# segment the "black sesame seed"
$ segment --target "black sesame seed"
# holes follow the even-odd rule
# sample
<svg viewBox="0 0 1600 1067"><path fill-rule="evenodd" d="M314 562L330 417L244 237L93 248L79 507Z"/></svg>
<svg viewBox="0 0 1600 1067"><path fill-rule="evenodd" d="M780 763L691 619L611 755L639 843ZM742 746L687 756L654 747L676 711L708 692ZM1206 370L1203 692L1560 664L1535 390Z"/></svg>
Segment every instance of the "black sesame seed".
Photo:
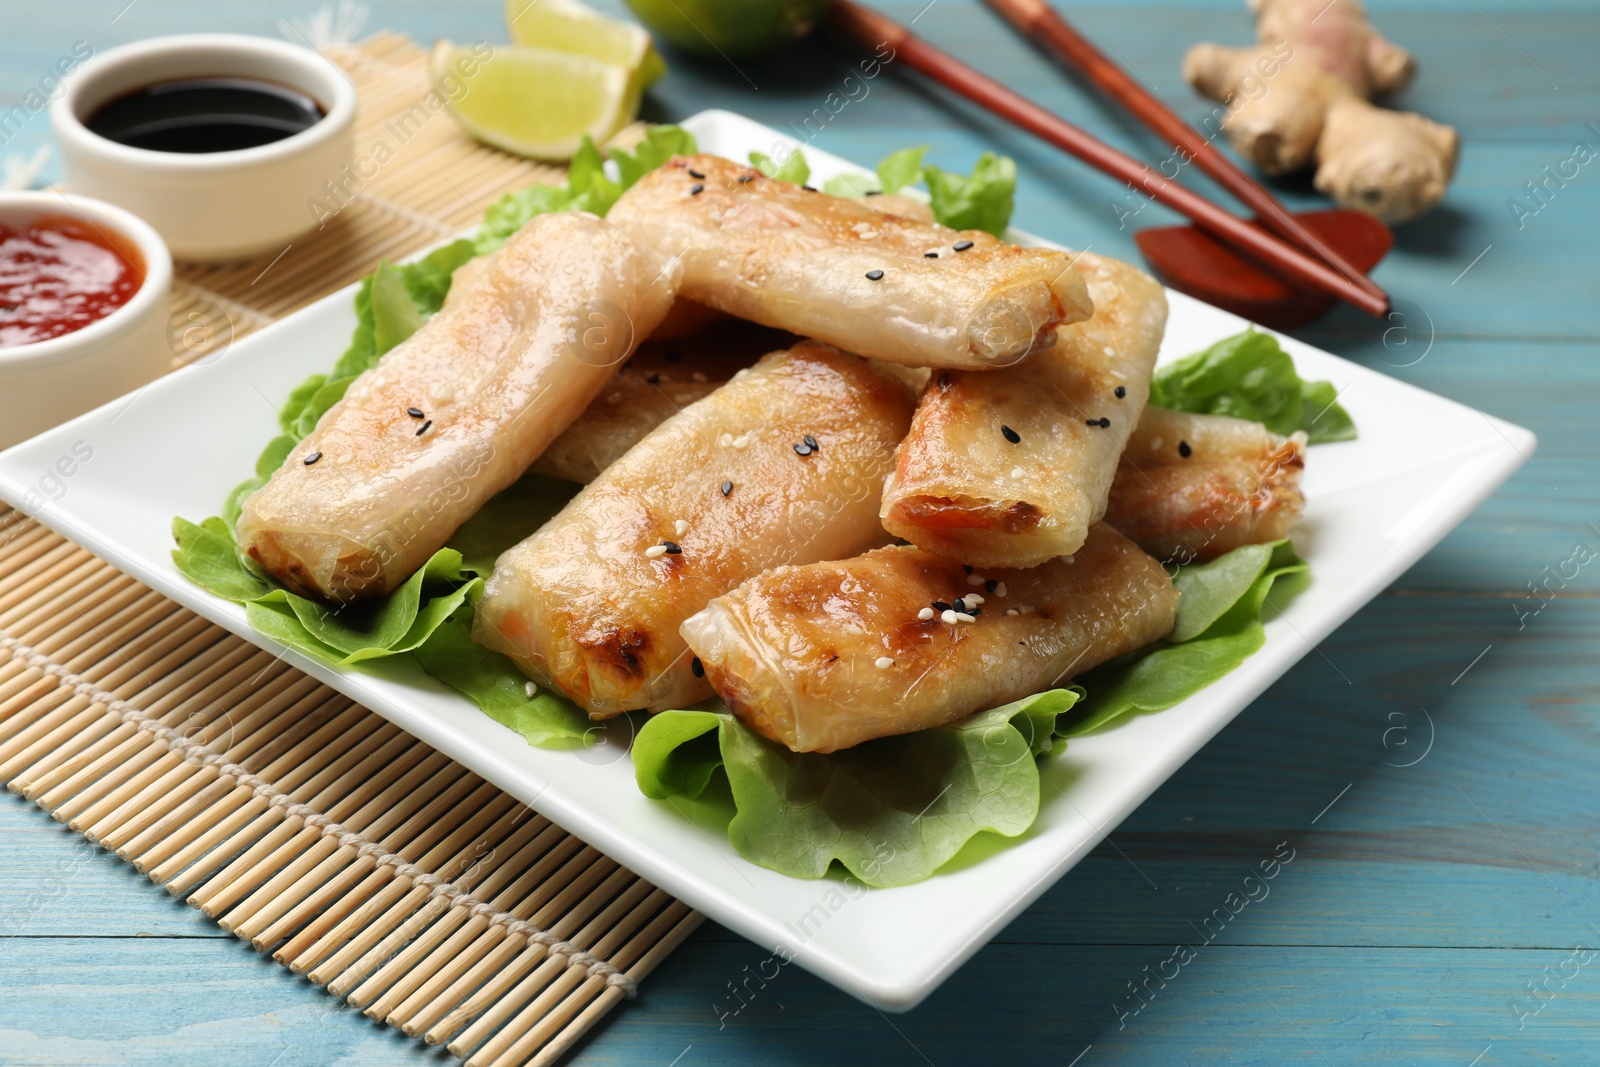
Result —
<svg viewBox="0 0 1600 1067"><path fill-rule="evenodd" d="M934 610L942 612L948 610L952 610L952 605L948 603L940 601L935 601L930 605Z"/></svg>
<svg viewBox="0 0 1600 1067"><path fill-rule="evenodd" d="M966 613L968 610L965 598L958 598L952 603L953 610L962 613Z"/></svg>
<svg viewBox="0 0 1600 1067"><path fill-rule="evenodd" d="M971 249L974 245L974 241L964 239L957 242L952 246L954 251L961 252Z"/></svg>
<svg viewBox="0 0 1600 1067"><path fill-rule="evenodd" d="M965 612L974 618L982 614L982 609L978 607L972 607Z"/></svg>
<svg viewBox="0 0 1600 1067"><path fill-rule="evenodd" d="M1192 456L1192 447L1185 441L1179 441L1178 451L1181 457L1186 458Z"/></svg>
<svg viewBox="0 0 1600 1067"><path fill-rule="evenodd" d="M986 592L993 593L997 588L999 583L997 579L989 579L985 581L984 586Z"/></svg>
<svg viewBox="0 0 1600 1067"><path fill-rule="evenodd" d="M703 678L705 674L704 666L698 657L692 657L691 664L691 670L693 675L697 678Z"/></svg>
<svg viewBox="0 0 1600 1067"><path fill-rule="evenodd" d="M679 350L670 350L663 353L663 358L669 362L676 362L681 360L683 353Z"/></svg>
<svg viewBox="0 0 1600 1067"><path fill-rule="evenodd" d="M432 424L431 419L423 422L421 426L416 430L415 436L421 436L431 428Z"/></svg>
<svg viewBox="0 0 1600 1067"><path fill-rule="evenodd" d="M1020 435L1014 430L1006 425L1001 425L1001 431L1006 440L1013 444L1020 443Z"/></svg>
<svg viewBox="0 0 1600 1067"><path fill-rule="evenodd" d="M660 375L657 373L652 373L647 376L647 383L653 385L658 385L660 381Z"/></svg>
<svg viewBox="0 0 1600 1067"><path fill-rule="evenodd" d="M869 190L864 193L864 197L870 197L882 195L883 191L881 190Z"/></svg>
<svg viewBox="0 0 1600 1067"><path fill-rule="evenodd" d="M813 450L811 447L803 443L797 443L792 446L796 454L803 457L812 454Z"/></svg>
<svg viewBox="0 0 1600 1067"><path fill-rule="evenodd" d="M1090 427L1099 427L1099 420L1092 418L1088 418L1090 419L1086 419L1086 425Z"/></svg>
<svg viewBox="0 0 1600 1067"><path fill-rule="evenodd" d="M808 184L804 184L800 187L804 190L810 192L818 192L817 188Z"/></svg>
<svg viewBox="0 0 1600 1067"><path fill-rule="evenodd" d="M1119 385L1114 389L1114 395L1119 399L1126 398L1126 387Z"/></svg>
<svg viewBox="0 0 1600 1067"><path fill-rule="evenodd" d="M733 483L730 481L722 481L720 488L721 494L725 497L730 495L734 487Z"/></svg>
<svg viewBox="0 0 1600 1067"><path fill-rule="evenodd" d="M411 417L417 419L421 419L425 417L425 413L420 409L414 406L407 409L407 414Z"/></svg>
<svg viewBox="0 0 1600 1067"><path fill-rule="evenodd" d="M690 195L693 196L698 195L704 191L704 185L700 183L695 183L690 188Z"/></svg>
<svg viewBox="0 0 1600 1067"><path fill-rule="evenodd" d="M747 183L754 180L755 175L751 174L744 174L737 177L737 182L742 183Z"/></svg>
<svg viewBox="0 0 1600 1067"><path fill-rule="evenodd" d="M932 251L924 253L925 258L935 259L939 258L939 253L935 251Z"/></svg>
<svg viewBox="0 0 1600 1067"><path fill-rule="evenodd" d="M1098 421L1098 425L1102 428L1109 428L1111 424L1111 420L1107 417L1102 416Z"/></svg>
<svg viewBox="0 0 1600 1067"><path fill-rule="evenodd" d="M974 568L969 565L963 565L964 572L969 575L974 572Z"/></svg>
<svg viewBox="0 0 1600 1067"><path fill-rule="evenodd" d="M666 554L673 555L682 554L681 546L674 542L665 540L660 543L665 548Z"/></svg>
<svg viewBox="0 0 1600 1067"><path fill-rule="evenodd" d="M303 460L304 465L309 466L314 464L322 458L323 454L320 450L306 456Z"/></svg>
<svg viewBox="0 0 1600 1067"><path fill-rule="evenodd" d="M884 271L880 269L875 269L870 271L866 272L865 277L869 280L877 281L882 279L884 276Z"/></svg>
<svg viewBox="0 0 1600 1067"><path fill-rule="evenodd" d="M687 174L693 178L703 180L706 176L705 174L692 168L687 168Z"/></svg>
<svg viewBox="0 0 1600 1067"><path fill-rule="evenodd" d="M805 435L802 439L807 446L814 451L820 450L820 446L814 437L810 435Z"/></svg>
<svg viewBox="0 0 1600 1067"><path fill-rule="evenodd" d="M938 383L941 390L947 390L952 385L952 380L948 372L942 372L939 377Z"/></svg>

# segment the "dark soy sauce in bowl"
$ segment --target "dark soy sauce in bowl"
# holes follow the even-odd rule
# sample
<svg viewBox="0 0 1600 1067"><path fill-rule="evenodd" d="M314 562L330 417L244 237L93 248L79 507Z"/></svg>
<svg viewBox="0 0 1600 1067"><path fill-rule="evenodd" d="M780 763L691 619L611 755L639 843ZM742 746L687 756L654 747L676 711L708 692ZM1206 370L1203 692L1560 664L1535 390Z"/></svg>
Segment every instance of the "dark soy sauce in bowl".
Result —
<svg viewBox="0 0 1600 1067"><path fill-rule="evenodd" d="M115 98L98 108L84 123L89 130L112 141L135 148L172 153L211 153L247 149L274 143L309 129L326 115L316 100L299 90L264 80L233 77L204 77L156 83Z"/></svg>

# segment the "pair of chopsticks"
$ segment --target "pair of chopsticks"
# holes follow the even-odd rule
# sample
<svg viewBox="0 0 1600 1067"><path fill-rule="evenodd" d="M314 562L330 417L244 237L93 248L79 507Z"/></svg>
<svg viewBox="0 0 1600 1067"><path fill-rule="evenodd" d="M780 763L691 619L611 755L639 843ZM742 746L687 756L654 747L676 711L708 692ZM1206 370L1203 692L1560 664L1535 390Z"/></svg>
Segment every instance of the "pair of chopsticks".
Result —
<svg viewBox="0 0 1600 1067"><path fill-rule="evenodd" d="M1159 171L1106 144L925 41L895 21L848 0L835 0L829 18L834 29L864 44L891 46L898 60L944 86L1191 219L1197 227L1307 287L1320 289L1380 318L1391 310L1387 294L1326 244L1295 221L1276 198L1228 160L1204 138L1067 25L1044 0L987 0L1022 32L1060 53L1100 87L1191 157L1198 166L1256 211L1267 233L1165 177Z"/></svg>

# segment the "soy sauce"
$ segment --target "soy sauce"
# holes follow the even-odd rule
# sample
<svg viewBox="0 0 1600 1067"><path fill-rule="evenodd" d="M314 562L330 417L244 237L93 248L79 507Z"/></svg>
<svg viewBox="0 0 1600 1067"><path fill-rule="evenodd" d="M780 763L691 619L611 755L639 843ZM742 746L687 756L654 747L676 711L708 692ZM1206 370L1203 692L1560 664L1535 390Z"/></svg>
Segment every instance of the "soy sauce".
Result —
<svg viewBox="0 0 1600 1067"><path fill-rule="evenodd" d="M246 149L274 143L310 128L326 114L314 98L295 89L267 81L233 77L205 77L162 82L119 96L94 111L85 124L90 130L112 141L147 150L181 153L210 153Z"/></svg>

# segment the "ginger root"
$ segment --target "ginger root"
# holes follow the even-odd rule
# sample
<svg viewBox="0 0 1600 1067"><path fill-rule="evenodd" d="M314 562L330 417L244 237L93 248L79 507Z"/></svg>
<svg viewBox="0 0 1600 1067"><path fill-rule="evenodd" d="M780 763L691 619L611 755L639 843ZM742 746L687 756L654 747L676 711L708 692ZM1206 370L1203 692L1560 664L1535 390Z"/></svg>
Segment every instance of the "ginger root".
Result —
<svg viewBox="0 0 1600 1067"><path fill-rule="evenodd" d="M1282 174L1316 163L1315 186L1338 202L1390 222L1405 221L1432 208L1442 198L1454 170L1458 144L1456 130L1414 113L1393 111L1369 103L1369 97L1402 89L1414 75L1415 63L1409 52L1385 39L1371 25L1359 0L1248 0L1257 17L1258 47L1234 48L1207 43L1194 46L1185 57L1183 75L1198 92L1228 104L1222 128L1236 148L1267 174Z"/></svg>

